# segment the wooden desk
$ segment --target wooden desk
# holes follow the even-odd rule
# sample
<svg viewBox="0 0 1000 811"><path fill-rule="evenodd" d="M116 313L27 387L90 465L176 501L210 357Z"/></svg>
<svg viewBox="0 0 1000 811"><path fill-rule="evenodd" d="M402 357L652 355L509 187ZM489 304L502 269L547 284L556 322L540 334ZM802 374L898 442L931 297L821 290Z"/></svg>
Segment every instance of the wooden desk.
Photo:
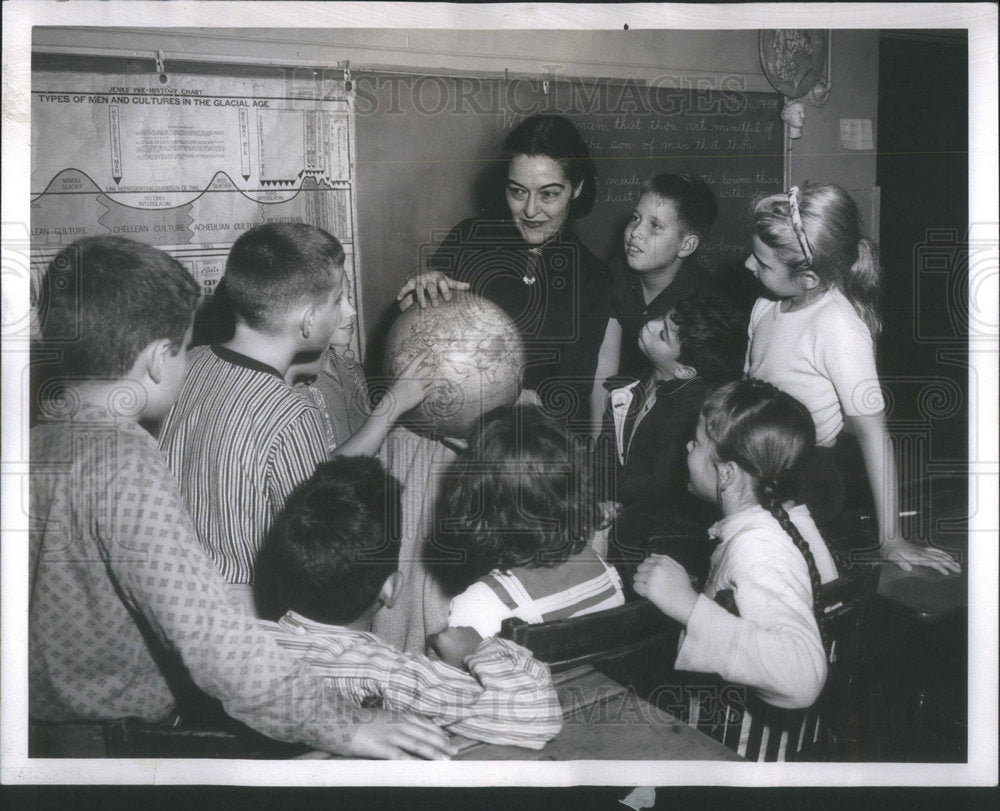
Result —
<svg viewBox="0 0 1000 811"><path fill-rule="evenodd" d="M462 750L455 760L708 760L742 761L736 753L709 737L680 721L672 715L651 705L613 680L587 665L559 675L557 689L564 712L564 727L558 736L539 751L510 746L490 745L459 739Z"/></svg>
<svg viewBox="0 0 1000 811"><path fill-rule="evenodd" d="M959 551L963 572L944 575L920 566L907 573L892 564L882 564L878 588L868 619L866 654L870 735L869 759L912 761L963 761L967 753L968 609L968 536L964 521L967 514L965 483L933 482L921 483L928 494L920 514L902 520L903 530L915 537L925 536L938 546Z"/></svg>

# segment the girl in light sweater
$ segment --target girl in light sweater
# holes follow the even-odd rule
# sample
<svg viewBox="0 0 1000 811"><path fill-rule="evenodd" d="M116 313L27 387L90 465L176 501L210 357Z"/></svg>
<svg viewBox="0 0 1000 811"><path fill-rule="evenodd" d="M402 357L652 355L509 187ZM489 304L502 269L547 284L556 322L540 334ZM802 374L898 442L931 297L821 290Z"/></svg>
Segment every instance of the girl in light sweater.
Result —
<svg viewBox="0 0 1000 811"><path fill-rule="evenodd" d="M634 582L635 590L685 627L675 665L677 670L713 673L749 688L768 705L786 710L807 708L819 697L828 671L821 615L816 611L821 585L838 577L835 564L806 507L785 504L816 434L808 410L793 398L761 380L745 380L723 386L706 400L688 454L689 487L695 495L718 504L724 517L708 531L720 543L713 554L704 593L696 593L684 568L670 557L654 555L639 565ZM767 746L748 752L752 708L743 713L737 752L747 758L763 757ZM788 747L787 732L770 747L782 760Z"/></svg>

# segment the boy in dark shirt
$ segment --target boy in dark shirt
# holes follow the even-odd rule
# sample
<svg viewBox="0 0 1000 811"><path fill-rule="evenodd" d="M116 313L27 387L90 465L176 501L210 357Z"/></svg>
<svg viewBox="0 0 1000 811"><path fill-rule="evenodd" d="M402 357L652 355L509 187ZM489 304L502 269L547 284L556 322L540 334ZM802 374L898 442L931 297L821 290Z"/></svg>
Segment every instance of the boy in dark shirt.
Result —
<svg viewBox="0 0 1000 811"><path fill-rule="evenodd" d="M637 345L653 368L639 380L611 389L605 420L605 445L614 447L615 500L622 505L614 527L614 542L608 558L619 565L639 562L650 550L666 553L683 563L694 577L702 577L707 571L709 549L701 537L716 517L687 491L686 444L693 436L704 397L713 387L739 376L746 343L746 326L738 312L724 299L717 297L680 299L666 315L648 321L639 334Z"/></svg>
<svg viewBox="0 0 1000 811"><path fill-rule="evenodd" d="M710 273L690 259L715 223L719 209L711 189L699 178L686 174L659 174L646 179L624 235L625 266L616 267L613 274L612 303L612 323L607 340L613 339L615 323L620 329L620 354L619 373L638 378L648 367L648 362L638 349L637 340L644 324L651 319L665 317L679 299L690 296L718 295L720 290Z"/></svg>

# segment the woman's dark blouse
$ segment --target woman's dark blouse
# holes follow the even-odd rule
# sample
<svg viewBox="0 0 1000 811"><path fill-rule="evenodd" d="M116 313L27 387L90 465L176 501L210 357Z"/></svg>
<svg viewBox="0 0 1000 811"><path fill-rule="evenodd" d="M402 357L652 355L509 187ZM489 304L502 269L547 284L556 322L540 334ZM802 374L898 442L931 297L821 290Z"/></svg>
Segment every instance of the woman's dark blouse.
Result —
<svg viewBox="0 0 1000 811"><path fill-rule="evenodd" d="M470 284L470 290L500 306L516 322L524 342L527 363L523 387L536 390L548 409L579 421L587 417L598 357L611 309L611 276L607 265L588 250L569 227L541 247L526 244L513 223L505 221L467 219L451 230L429 262L429 269L442 271L453 278ZM524 276L535 277L534 284L525 284Z"/></svg>

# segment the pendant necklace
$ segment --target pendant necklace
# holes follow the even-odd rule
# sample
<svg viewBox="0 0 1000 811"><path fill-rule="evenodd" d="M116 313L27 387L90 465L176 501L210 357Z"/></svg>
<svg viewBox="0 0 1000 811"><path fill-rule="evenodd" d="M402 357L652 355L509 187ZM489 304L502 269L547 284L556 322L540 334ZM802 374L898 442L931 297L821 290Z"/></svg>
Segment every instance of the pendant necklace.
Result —
<svg viewBox="0 0 1000 811"><path fill-rule="evenodd" d="M527 250L527 258L525 272L521 279L524 284L528 286L534 285L537 280L537 273L541 260L541 253L542 249L539 247L534 247Z"/></svg>

